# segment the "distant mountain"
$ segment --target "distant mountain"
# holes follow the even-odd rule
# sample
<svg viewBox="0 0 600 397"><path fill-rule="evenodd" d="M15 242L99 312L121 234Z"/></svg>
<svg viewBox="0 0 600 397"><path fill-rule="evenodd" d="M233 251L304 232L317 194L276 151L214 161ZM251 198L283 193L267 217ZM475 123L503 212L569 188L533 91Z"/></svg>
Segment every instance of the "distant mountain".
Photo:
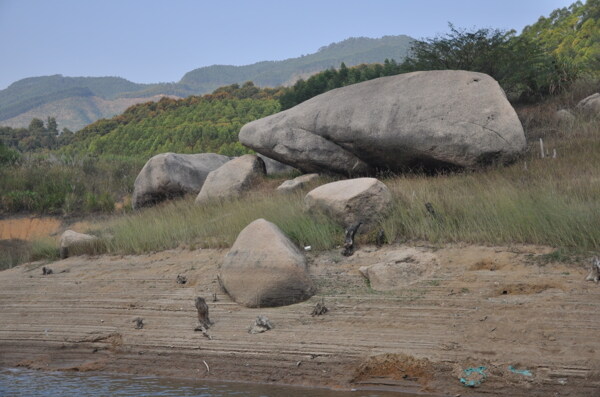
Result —
<svg viewBox="0 0 600 397"><path fill-rule="evenodd" d="M292 84L299 78L305 78L317 72L332 67L339 67L342 62L349 66L365 63L383 62L386 58L401 61L405 58L413 39L404 35L398 36L386 36L378 39L364 38L352 38L320 48L316 53L279 61L265 61L243 66L217 65L199 68L186 73L180 81L175 83L139 84L117 77L66 77L59 75L27 78L16 82L0 92L0 124L15 127L27 126L33 117L44 120L48 117L55 117L61 130L64 126L75 131L100 118L109 117L124 111L129 100L133 100L132 104L157 96L164 95L183 97L208 93L219 87L231 84L252 81L258 86L269 87Z"/></svg>
<svg viewBox="0 0 600 397"><path fill-rule="evenodd" d="M179 83L197 92L204 93L209 92L221 86L248 81L253 81L257 86L272 87L280 85L291 85L300 77L305 77L331 67L339 67L343 61L348 67L364 63L382 63L386 58L401 61L406 57L413 39L407 36L401 35L399 36L385 36L379 39L363 38L352 38L320 48L316 53L280 61L266 61L244 66L214 65L193 70L184 75Z"/></svg>
<svg viewBox="0 0 600 397"><path fill-rule="evenodd" d="M0 125L16 128L28 126L33 118L38 118L45 121L48 116L53 117L57 120L61 130L67 128L72 131L76 131L89 124L99 119L105 118L109 118L122 113L128 108L136 104L153 101L158 101L166 95L157 95L152 97L132 98L118 98L110 100L95 96L71 96L64 98L55 100L36 107L11 118L1 121Z"/></svg>

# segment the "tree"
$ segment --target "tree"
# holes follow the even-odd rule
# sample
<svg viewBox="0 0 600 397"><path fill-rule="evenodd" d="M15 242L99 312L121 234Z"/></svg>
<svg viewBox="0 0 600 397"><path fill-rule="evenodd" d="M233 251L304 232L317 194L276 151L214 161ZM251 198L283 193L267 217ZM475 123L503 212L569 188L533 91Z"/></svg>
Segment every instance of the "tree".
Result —
<svg viewBox="0 0 600 397"><path fill-rule="evenodd" d="M44 126L44 122L40 119L36 118L33 118L30 123L28 129L30 133L38 133L45 132L46 130Z"/></svg>
<svg viewBox="0 0 600 397"><path fill-rule="evenodd" d="M410 55L401 66L402 71L433 70L466 70L485 73L496 79L511 98L525 101L539 98L556 92L564 88L578 76L578 71L549 54L538 44L526 36L516 36L515 31L507 31L486 28L473 31L458 29L449 23L450 32L445 35L414 42Z"/></svg>
<svg viewBox="0 0 600 397"><path fill-rule="evenodd" d="M51 133L58 134L58 125L56 121L55 117L50 117L50 115L47 119L47 121L46 126L47 124L46 130Z"/></svg>

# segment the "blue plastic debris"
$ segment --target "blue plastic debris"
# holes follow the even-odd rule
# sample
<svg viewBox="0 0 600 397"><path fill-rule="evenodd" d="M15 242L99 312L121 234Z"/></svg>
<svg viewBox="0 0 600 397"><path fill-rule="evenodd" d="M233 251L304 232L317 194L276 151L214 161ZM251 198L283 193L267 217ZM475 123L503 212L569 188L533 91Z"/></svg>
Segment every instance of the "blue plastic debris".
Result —
<svg viewBox="0 0 600 397"><path fill-rule="evenodd" d="M460 382L464 385L468 387L475 387L483 383L487 376L485 372L486 367L482 366L481 367L469 368L463 370L465 377L460 377Z"/></svg>
<svg viewBox="0 0 600 397"><path fill-rule="evenodd" d="M532 372L531 372L528 370L521 370L515 369L512 365L508 367L508 371L509 370L514 373L529 377L533 376Z"/></svg>

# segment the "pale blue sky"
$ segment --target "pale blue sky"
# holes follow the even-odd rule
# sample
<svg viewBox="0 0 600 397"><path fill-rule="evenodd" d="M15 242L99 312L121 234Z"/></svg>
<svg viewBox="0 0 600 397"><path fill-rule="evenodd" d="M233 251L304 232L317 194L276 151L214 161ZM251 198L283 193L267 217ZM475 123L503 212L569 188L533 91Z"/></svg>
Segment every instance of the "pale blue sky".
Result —
<svg viewBox="0 0 600 397"><path fill-rule="evenodd" d="M68 76L120 76L139 83L178 81L185 73L198 67L219 64L243 65L265 60L279 60L315 52L319 47L351 37L363 36L375 38L383 36L405 34L416 38L431 37L448 31L447 23L451 22L458 27L485 27L520 30L556 8L568 6L573 1L563 0L334 0L215 0L211 1L199 0L0 0L0 90L13 82L26 77L56 74Z"/></svg>

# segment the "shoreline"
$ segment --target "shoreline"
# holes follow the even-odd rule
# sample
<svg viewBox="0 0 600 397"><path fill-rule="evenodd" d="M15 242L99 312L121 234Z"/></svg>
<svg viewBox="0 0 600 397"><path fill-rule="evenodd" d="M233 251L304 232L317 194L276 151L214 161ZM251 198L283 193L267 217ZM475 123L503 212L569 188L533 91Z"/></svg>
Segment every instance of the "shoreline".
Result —
<svg viewBox="0 0 600 397"><path fill-rule="evenodd" d="M545 396L549 393L588 396L600 390L600 339L593 337L600 329L600 287L584 280L588 269L580 264L544 263L537 259L552 252L552 248L531 246L494 247L416 244L361 248L348 259L335 250L309 255L311 275L318 293L306 302L278 308L248 309L235 304L217 287L216 274L226 250L173 250L138 256L75 257L51 263L54 274L42 277L40 264L26 264L0 273L0 367L19 366L36 369L112 372L198 380L273 384L334 389L387 388L425 395L482 395ZM374 291L358 270L361 266L394 261L409 249L435 256L438 262L425 273L407 274L403 286L389 291ZM193 301L195 296L206 296L213 322L210 340L193 331L197 321ZM478 388L466 388L458 380L463 369L485 365L489 375ZM275 329L255 336L247 332L257 315L265 315L274 323ZM322 298L330 311L322 316L310 316L311 310ZM508 365L534 372L531 378L507 370ZM188 277L188 283L179 286L174 280L179 273ZM134 329L133 318L143 317L144 329ZM217 293L217 302L211 302L212 293Z"/></svg>

